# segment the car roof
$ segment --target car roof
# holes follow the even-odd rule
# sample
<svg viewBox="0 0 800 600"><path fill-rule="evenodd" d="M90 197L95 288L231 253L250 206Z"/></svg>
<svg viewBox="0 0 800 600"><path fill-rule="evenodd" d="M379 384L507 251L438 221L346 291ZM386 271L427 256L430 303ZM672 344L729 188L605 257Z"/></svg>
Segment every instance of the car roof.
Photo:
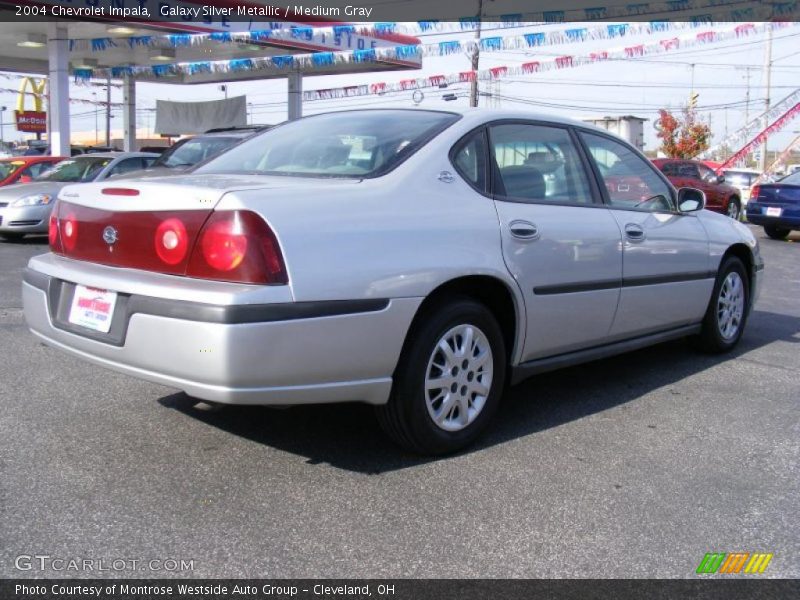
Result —
<svg viewBox="0 0 800 600"><path fill-rule="evenodd" d="M140 152L100 152L96 153L89 153L77 155L69 158L71 159L86 158L110 158L114 159L119 158L152 157L158 157L159 155L154 153Z"/></svg>

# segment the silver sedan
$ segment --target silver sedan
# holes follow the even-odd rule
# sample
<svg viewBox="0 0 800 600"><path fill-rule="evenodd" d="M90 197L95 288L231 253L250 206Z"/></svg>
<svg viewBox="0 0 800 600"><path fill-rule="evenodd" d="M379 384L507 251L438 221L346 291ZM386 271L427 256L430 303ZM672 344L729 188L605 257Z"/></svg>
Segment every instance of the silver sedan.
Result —
<svg viewBox="0 0 800 600"><path fill-rule="evenodd" d="M496 412L505 384L546 371L689 335L705 351L726 352L738 343L757 295L763 267L756 240L744 225L705 210L702 191L677 189L635 148L605 131L580 123L537 114L479 110L462 113L415 110L368 110L323 114L288 123L252 138L185 175L167 178L64 187L50 229L51 252L31 259L23 283L25 315L31 330L47 343L102 366L184 390L192 396L218 403L283 405L353 401L374 404L383 429L397 442L418 453L449 453L474 441Z"/></svg>
<svg viewBox="0 0 800 600"><path fill-rule="evenodd" d="M61 161L29 183L12 185L0 188L0 239L11 240L19 240L27 234L48 232L48 221L59 192L64 186L80 182L103 181L112 176L148 167L159 155L151 153L115 153L86 154Z"/></svg>

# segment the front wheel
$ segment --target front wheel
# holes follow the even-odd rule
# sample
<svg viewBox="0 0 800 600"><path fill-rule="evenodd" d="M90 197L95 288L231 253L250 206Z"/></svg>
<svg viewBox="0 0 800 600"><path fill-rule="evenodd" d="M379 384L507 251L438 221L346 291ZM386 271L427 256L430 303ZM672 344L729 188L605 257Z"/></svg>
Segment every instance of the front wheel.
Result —
<svg viewBox="0 0 800 600"><path fill-rule="evenodd" d="M504 385L506 366L506 352L502 332L493 314L482 304L466 297L457 297L438 302L409 333L396 371L390 401L385 405L377 407L378 420L387 434L400 445L417 454L443 454L456 451L472 443L485 428L497 408Z"/></svg>
<svg viewBox="0 0 800 600"><path fill-rule="evenodd" d="M731 198L728 204L726 215L735 220L740 220L741 212L741 208L740 201L736 198Z"/></svg>
<svg viewBox="0 0 800 600"><path fill-rule="evenodd" d="M772 239L779 240L785 240L790 233L790 229L786 228L777 227L777 226L768 225L764 226L764 230L767 236Z"/></svg>
<svg viewBox="0 0 800 600"><path fill-rule="evenodd" d="M704 318L698 340L700 348L711 353L721 353L729 351L738 343L742 335L748 315L749 301L749 286L746 268L738 257L730 256L722 264L717 276L711 300Z"/></svg>

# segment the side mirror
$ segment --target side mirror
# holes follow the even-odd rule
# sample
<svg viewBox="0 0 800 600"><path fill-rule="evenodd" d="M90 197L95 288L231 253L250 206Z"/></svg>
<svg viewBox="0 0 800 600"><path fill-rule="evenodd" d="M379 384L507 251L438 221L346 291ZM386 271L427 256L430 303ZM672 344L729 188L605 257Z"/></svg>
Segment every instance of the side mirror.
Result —
<svg viewBox="0 0 800 600"><path fill-rule="evenodd" d="M706 196L704 192L698 189L685 187L678 190L678 207L681 212L695 212L703 209L706 204Z"/></svg>
<svg viewBox="0 0 800 600"><path fill-rule="evenodd" d="M726 180L724 175L718 175L716 178L716 183L721 184L725 182Z"/></svg>

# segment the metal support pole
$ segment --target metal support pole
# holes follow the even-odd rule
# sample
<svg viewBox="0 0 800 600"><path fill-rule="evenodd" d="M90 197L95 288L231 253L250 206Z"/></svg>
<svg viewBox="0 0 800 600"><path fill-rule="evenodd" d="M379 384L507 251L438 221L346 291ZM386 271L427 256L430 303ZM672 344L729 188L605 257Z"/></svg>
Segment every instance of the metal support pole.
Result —
<svg viewBox="0 0 800 600"><path fill-rule="evenodd" d="M768 36L767 45L765 53L765 111L769 112L770 106L771 69L772 61L772 52L773 32L771 23L768 29ZM767 168L768 137L765 137L760 157L759 166L759 171L764 172ZM769 125L769 119L765 114L764 123L765 130Z"/></svg>
<svg viewBox="0 0 800 600"><path fill-rule="evenodd" d="M478 85L477 72L479 68L480 48L480 42L482 19L483 9L483 0L478 0L477 28L475 34L475 48L472 54L471 61L471 68L475 77L471 83L470 88L470 107L478 107L479 86Z"/></svg>
<svg viewBox="0 0 800 600"><path fill-rule="evenodd" d="M69 101L69 79L68 62L69 54L67 25L60 23L48 23L48 63L49 85L48 107L49 121L48 139L50 146L50 151L53 156L70 156L70 124Z"/></svg>
<svg viewBox="0 0 800 600"><path fill-rule="evenodd" d="M289 73L288 78L288 120L295 120L302 117L302 75L299 71L295 72Z"/></svg>
<svg viewBox="0 0 800 600"><path fill-rule="evenodd" d="M136 92L135 79L126 74L123 79L123 150L127 152L136 151L137 147L136 138Z"/></svg>
<svg viewBox="0 0 800 600"><path fill-rule="evenodd" d="M107 80L106 91L106 112L105 135L105 144L108 148L111 144L111 80L110 75Z"/></svg>

